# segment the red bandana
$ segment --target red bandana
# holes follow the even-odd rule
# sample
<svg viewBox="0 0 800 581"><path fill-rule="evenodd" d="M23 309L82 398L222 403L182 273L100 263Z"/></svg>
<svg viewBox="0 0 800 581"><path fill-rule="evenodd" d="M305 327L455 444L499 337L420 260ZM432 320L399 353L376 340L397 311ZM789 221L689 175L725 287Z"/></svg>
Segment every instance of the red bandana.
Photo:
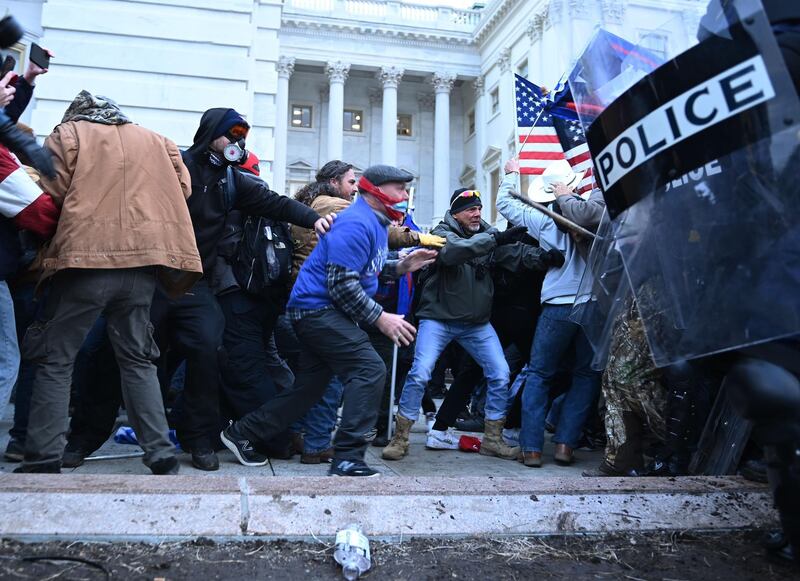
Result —
<svg viewBox="0 0 800 581"><path fill-rule="evenodd" d="M358 184L359 189L363 190L376 197L383 205L390 220L402 220L404 215L402 211L396 210L393 206L406 200L405 196L401 196L397 198L388 195L362 175Z"/></svg>

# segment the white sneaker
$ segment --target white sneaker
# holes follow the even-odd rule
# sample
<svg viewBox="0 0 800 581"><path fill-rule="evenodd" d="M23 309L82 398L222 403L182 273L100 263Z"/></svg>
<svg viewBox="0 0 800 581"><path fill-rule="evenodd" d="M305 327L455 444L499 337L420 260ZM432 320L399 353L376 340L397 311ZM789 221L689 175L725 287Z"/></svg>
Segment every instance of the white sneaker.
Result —
<svg viewBox="0 0 800 581"><path fill-rule="evenodd" d="M446 431L430 430L427 436L426 443L426 448L436 450L455 450L459 449L459 437L455 435L450 429Z"/></svg>
<svg viewBox="0 0 800 581"><path fill-rule="evenodd" d="M510 447L518 447L519 443L520 429L503 429L502 434L503 441Z"/></svg>
<svg viewBox="0 0 800 581"><path fill-rule="evenodd" d="M436 417L436 413L434 412L427 412L426 414L425 412L426 426L427 430L429 433L432 429L435 422Z"/></svg>

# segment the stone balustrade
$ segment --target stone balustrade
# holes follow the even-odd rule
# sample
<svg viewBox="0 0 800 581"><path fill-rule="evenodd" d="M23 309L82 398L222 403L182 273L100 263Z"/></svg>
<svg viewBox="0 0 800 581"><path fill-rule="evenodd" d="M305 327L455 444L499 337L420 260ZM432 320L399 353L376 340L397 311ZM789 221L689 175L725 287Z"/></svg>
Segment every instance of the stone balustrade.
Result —
<svg viewBox="0 0 800 581"><path fill-rule="evenodd" d="M482 11L423 5L410 4L394 0L385 1L375 0L285 0L283 14L338 17L346 19L351 18L385 24L406 25L424 28L428 27L453 32L472 32L480 22Z"/></svg>

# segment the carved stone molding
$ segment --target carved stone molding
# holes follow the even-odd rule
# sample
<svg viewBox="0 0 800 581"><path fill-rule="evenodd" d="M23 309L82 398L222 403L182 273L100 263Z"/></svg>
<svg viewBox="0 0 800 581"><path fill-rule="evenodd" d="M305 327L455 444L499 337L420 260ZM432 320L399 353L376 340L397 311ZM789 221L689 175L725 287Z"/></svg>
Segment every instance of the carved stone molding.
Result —
<svg viewBox="0 0 800 581"><path fill-rule="evenodd" d="M376 77L382 84L383 88L397 88L404 73L404 69L400 67L390 66L385 66L377 71Z"/></svg>
<svg viewBox="0 0 800 581"><path fill-rule="evenodd" d="M424 93L420 92L417 95L418 104L421 111L431 111L434 109L435 99L435 95L431 93Z"/></svg>
<svg viewBox="0 0 800 581"><path fill-rule="evenodd" d="M325 71L329 79L330 83L345 83L349 75L350 65L339 61L328 62L326 66Z"/></svg>
<svg viewBox="0 0 800 581"><path fill-rule="evenodd" d="M511 51L510 47L505 47L500 51L497 62L497 65L502 73L510 72L511 68Z"/></svg>
<svg viewBox="0 0 800 581"><path fill-rule="evenodd" d="M280 56L276 64L276 69L280 78L290 78L294 71L295 61L295 57Z"/></svg>
<svg viewBox="0 0 800 581"><path fill-rule="evenodd" d="M436 93L450 93L456 79L456 75L454 73L446 72L437 72L432 75L431 82L434 87Z"/></svg>
<svg viewBox="0 0 800 581"><path fill-rule="evenodd" d="M531 44L534 44L540 40L543 32L542 27L542 21L538 19L538 16L528 21L526 28L526 32L530 39Z"/></svg>
<svg viewBox="0 0 800 581"><path fill-rule="evenodd" d="M569 4L569 11L568 13L570 18L585 18L589 16L592 7L591 3L584 0L568 0Z"/></svg>
<svg viewBox="0 0 800 581"><path fill-rule="evenodd" d="M602 15L604 23L620 25L624 23L625 5L622 0L601 0L601 5Z"/></svg>
<svg viewBox="0 0 800 581"><path fill-rule="evenodd" d="M547 28L557 26L562 20L564 10L563 0L550 0L547 10L546 16Z"/></svg>
<svg viewBox="0 0 800 581"><path fill-rule="evenodd" d="M475 92L476 98L485 95L485 78L482 74L473 81L473 87Z"/></svg>

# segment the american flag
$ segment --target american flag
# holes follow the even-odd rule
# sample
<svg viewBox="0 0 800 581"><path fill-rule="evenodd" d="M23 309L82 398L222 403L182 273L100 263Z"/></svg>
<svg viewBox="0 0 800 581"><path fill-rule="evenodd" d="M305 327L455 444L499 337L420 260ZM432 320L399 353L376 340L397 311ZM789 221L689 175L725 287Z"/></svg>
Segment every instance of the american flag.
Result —
<svg viewBox="0 0 800 581"><path fill-rule="evenodd" d="M592 190L593 186L591 158L582 128L578 120L565 118L553 112L553 102L543 95L541 88L520 76L515 74L515 91L517 118L518 152L521 173L535 175L540 175L553 160L566 159L576 172L587 171L578 188L578 194L584 194ZM564 98L558 100L563 104Z"/></svg>

